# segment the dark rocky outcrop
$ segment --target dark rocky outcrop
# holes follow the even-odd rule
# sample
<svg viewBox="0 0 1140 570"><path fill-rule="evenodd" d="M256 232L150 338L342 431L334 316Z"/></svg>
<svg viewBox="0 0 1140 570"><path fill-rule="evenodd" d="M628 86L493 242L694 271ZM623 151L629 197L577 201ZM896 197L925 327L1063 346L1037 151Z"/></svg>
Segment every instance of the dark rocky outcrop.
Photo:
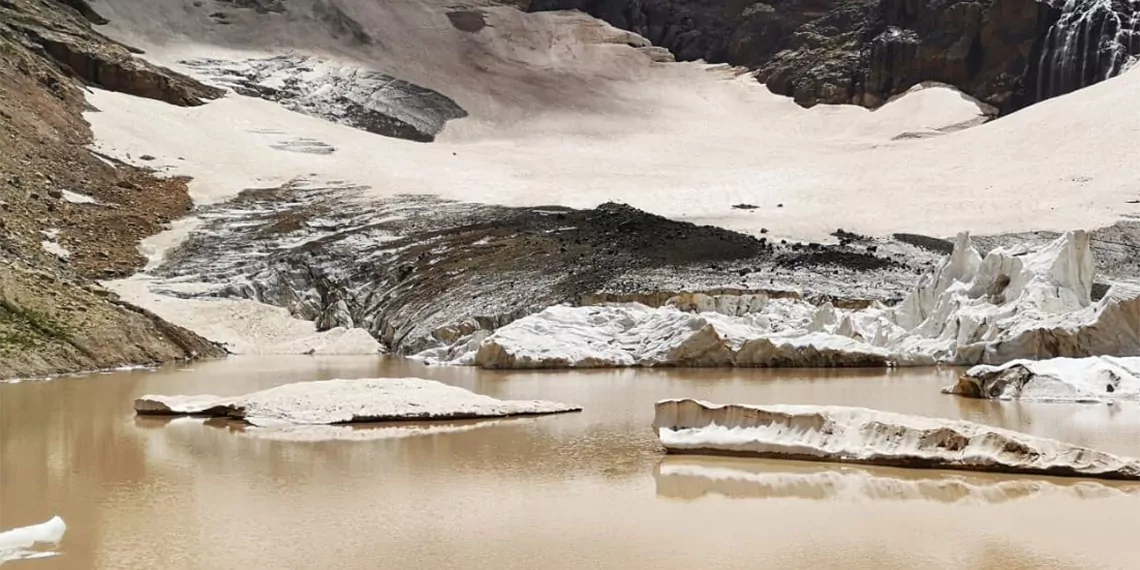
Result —
<svg viewBox="0 0 1140 570"><path fill-rule="evenodd" d="M532 0L530 10L580 9L619 27L644 35L657 45L670 49L680 59L739 65L758 70L758 76L773 92L790 96L802 105L852 103L874 108L919 83L932 81L950 84L1005 112L1100 81L1118 73L1130 55L1140 54L1140 5L1133 0L1054 2L1031 0L772 0L763 2L698 0Z"/></svg>
<svg viewBox="0 0 1140 570"><path fill-rule="evenodd" d="M105 19L94 12L85 0L33 1L0 4L0 34L25 48L54 60L63 70L87 83L110 90L163 101L182 106L193 106L221 96L224 90L205 85L183 75L134 57L129 48L106 38L91 28L90 23L106 23Z"/></svg>

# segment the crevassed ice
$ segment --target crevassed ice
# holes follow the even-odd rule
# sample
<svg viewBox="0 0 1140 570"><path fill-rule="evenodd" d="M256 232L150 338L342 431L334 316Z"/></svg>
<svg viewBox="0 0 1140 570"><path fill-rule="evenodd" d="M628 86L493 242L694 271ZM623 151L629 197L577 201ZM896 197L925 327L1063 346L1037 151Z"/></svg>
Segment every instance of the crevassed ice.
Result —
<svg viewBox="0 0 1140 570"><path fill-rule="evenodd" d="M964 233L958 236L952 255L921 277L903 302L891 308L878 303L861 310L838 309L829 304L817 307L801 300L751 295L727 299L698 296L689 308L674 300L659 308L630 304L575 307L555 306L507 325L488 335L462 338L450 347L421 355L461 364L472 364L489 368L534 368L636 366L749 366L772 367L890 366L997 364L1020 358L1082 357L1095 355L1140 356L1140 286L1115 283L1100 301L1092 301L1094 263L1086 231L1074 231L1034 251L1022 246L996 249L983 256Z"/></svg>

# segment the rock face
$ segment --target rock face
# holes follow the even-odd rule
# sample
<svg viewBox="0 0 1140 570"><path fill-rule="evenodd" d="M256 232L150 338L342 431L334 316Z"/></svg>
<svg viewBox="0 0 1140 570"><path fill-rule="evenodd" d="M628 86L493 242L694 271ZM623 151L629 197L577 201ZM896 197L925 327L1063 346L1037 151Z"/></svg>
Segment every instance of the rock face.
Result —
<svg viewBox="0 0 1140 570"><path fill-rule="evenodd" d="M641 34L685 60L699 59L745 66L759 71L758 77L775 93L791 96L802 105L852 103L875 107L921 82L934 81L950 84L1000 110L1008 111L1100 81L1118 73L1129 55L1140 54L1140 10L1135 0L1077 0L1055 3L1032 0L935 1L873 0L817 0L805 2L742 2L726 6L715 2L654 0L533 0L531 10L580 9L618 26Z"/></svg>
<svg viewBox="0 0 1140 570"><path fill-rule="evenodd" d="M465 117L467 113L451 99L440 93L378 72L326 62L309 56L283 55L268 58L237 61L211 59L188 60L181 63L197 70L203 75L243 95L254 96L277 102L291 110L382 135L422 142L431 142L449 120Z"/></svg>
<svg viewBox="0 0 1140 570"><path fill-rule="evenodd" d="M185 76L134 57L127 48L104 37L91 29L88 20L95 23L107 23L83 0L72 0L58 3L54 0L21 0L8 6L0 6L0 15L3 15L0 32L27 47L52 58L58 65L83 81L106 89L164 101L172 104L186 106L200 105L223 94L222 90L204 85ZM60 4L66 4L79 10L64 8Z"/></svg>
<svg viewBox="0 0 1140 570"><path fill-rule="evenodd" d="M664 307L652 308L636 304L589 307L551 307L508 324L488 336L460 340L465 350L454 362L496 368L600 367L605 366L704 366L813 367L1004 363L1017 358L1079 357L1097 355L1131 356L1140 354L1140 288L1116 284L1100 301L1092 301L1094 267L1088 235L1074 231L1035 251L1022 246L994 249L983 257L963 233L950 257L921 277L908 296L894 308L876 304L865 308L837 309L828 302L818 307L802 300L755 295L719 299L712 297L670 299Z"/></svg>
<svg viewBox="0 0 1140 570"><path fill-rule="evenodd" d="M680 454L713 454L828 462L872 464L899 467L982 471L1127 480L1140 480L1140 460L1125 458L1057 441L963 421L944 420L838 406L768 406L718 405L688 399L658 401L654 423L666 452Z"/></svg>
<svg viewBox="0 0 1140 570"><path fill-rule="evenodd" d="M238 418L256 426L344 424L348 423L423 420L450 420L548 414L577 411L581 408L558 403L542 401L503 401L437 382L415 378L386 379L336 380L294 383L234 398L223 398L211 396L146 396L136 399L134 406L137 413L145 415L197 415Z"/></svg>
<svg viewBox="0 0 1140 570"><path fill-rule="evenodd" d="M1098 402L1124 400L1140 400L1140 358L1118 358L1103 356L1077 359L1061 358L1038 361L1018 360L999 366L980 365L971 368L962 375L956 384L946 389L946 392L968 397L1008 400L1068 402Z"/></svg>

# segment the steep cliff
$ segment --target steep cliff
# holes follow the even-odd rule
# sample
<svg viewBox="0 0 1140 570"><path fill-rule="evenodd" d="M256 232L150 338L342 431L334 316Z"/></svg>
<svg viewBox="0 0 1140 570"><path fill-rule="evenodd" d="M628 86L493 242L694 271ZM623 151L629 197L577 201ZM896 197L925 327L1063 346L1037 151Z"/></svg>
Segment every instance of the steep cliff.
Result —
<svg viewBox="0 0 1140 570"><path fill-rule="evenodd" d="M790 96L805 107L821 103L853 103L874 108L917 84L929 81L948 83L981 100L1006 112L1110 78L1120 72L1131 57L1140 54L1140 5L1134 0L1072 0L1065 2L1029 0L833 0L746 2L651 0L533 0L531 10L578 9L635 32L672 51L680 59L730 63L758 70L758 78L776 93Z"/></svg>

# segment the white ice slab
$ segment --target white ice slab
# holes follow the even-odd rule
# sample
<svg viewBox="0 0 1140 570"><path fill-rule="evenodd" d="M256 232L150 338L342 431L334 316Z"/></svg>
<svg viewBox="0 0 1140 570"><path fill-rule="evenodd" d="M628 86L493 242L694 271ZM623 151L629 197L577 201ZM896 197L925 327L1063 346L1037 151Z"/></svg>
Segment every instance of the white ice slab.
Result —
<svg viewBox="0 0 1140 570"><path fill-rule="evenodd" d="M969 397L1008 400L1067 402L1107 402L1140 400L1140 357L1119 358L1101 356L1084 358L1058 358L1038 361L1028 360L1015 360L999 366L978 365L967 370L953 386L946 388L946 392Z"/></svg>
<svg viewBox="0 0 1140 570"><path fill-rule="evenodd" d="M1122 457L1050 439L1041 438L970 422L905 415L860 408L836 406L738 405L719 405L687 399L658 401L654 423L663 446L670 453L722 454L784 459L882 465L899 467L983 471L1130 480L1140 480L1140 460Z"/></svg>
<svg viewBox="0 0 1140 570"><path fill-rule="evenodd" d="M449 420L549 414L576 411L581 408L560 403L537 400L500 400L435 381L416 378L384 378L378 379L314 381L288 384L234 398L214 398L210 396L170 396L150 395L135 399L135 411L141 414L226 416L243 419L252 425L269 427L411 420Z"/></svg>
<svg viewBox="0 0 1140 570"><path fill-rule="evenodd" d="M0 564L7 561L47 557L56 553L48 551L36 550L37 545L55 545L61 542L66 531L67 527L62 518L57 515L45 522L0 532Z"/></svg>

